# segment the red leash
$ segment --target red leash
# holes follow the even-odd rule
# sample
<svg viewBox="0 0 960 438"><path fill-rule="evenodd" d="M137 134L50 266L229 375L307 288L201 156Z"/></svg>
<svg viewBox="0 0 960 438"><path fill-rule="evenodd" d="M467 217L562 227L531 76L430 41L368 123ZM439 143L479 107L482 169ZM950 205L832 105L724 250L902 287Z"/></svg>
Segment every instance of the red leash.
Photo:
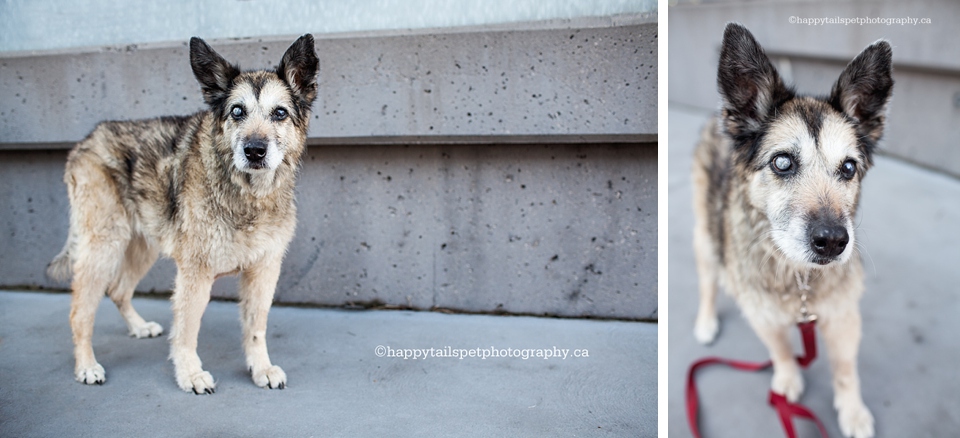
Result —
<svg viewBox="0 0 960 438"><path fill-rule="evenodd" d="M698 423L698 396L694 376L698 369L709 365L718 364L745 371L759 371L772 366L772 361L760 362L752 362L738 361L714 357L707 357L694 362L688 370L686 388L686 403L688 422L695 438L701 438ZM769 404L776 409L788 438L796 438L796 433L792 422L793 416L812 420L817 426L822 437L828 437L826 429L812 411L799 404L789 402L784 396L770 391L769 398ZM798 323L801 334L804 351L803 356L798 356L797 361L802 368L806 368L816 357L815 320Z"/></svg>

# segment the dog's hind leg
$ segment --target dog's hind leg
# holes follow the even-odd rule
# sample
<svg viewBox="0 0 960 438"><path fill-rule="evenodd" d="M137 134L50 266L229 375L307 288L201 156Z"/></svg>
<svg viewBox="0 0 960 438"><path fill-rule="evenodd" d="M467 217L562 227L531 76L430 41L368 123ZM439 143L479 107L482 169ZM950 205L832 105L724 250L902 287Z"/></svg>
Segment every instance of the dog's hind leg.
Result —
<svg viewBox="0 0 960 438"><path fill-rule="evenodd" d="M209 301L214 278L214 274L203 269L201 263L179 261L174 293L172 297L173 319L170 338L171 342L171 351L170 356L174 364L176 381L179 387L185 391L197 394L211 394L215 392L215 383L212 375L202 369L202 363L197 353L197 343L202 316Z"/></svg>
<svg viewBox="0 0 960 438"><path fill-rule="evenodd" d="M826 344L833 372L833 382L835 394L834 405L838 411L840 430L845 437L867 438L874 436L874 418L862 400L857 366L857 357L861 334L861 317L855 303L852 309L847 309L828 319L825 318L821 325L823 337Z"/></svg>
<svg viewBox="0 0 960 438"><path fill-rule="evenodd" d="M159 336L163 330L158 323L145 321L134 308L131 301L136 285L158 258L159 253L155 248L151 248L142 236L135 236L130 241L126 248L124 260L118 276L108 292L108 294L124 318L128 327L129 335L138 338L145 338Z"/></svg>
<svg viewBox="0 0 960 438"><path fill-rule="evenodd" d="M75 376L77 381L87 384L102 384L105 380L105 370L96 360L92 346L92 336L97 308L118 268L121 256L104 245L96 248L82 249L74 266L74 274L70 318L71 328L73 335L75 362ZM81 244L80 248L86 245Z"/></svg>
<svg viewBox="0 0 960 438"><path fill-rule="evenodd" d="M272 364L269 357L266 342L267 317L271 306L280 272L282 260L282 254L269 256L254 265L244 269L241 273L240 290L240 313L243 330L243 344L247 364L254 382L257 386L275 389L283 389L286 385L286 375L280 367Z"/></svg>
<svg viewBox="0 0 960 438"><path fill-rule="evenodd" d="M96 312L99 304L108 288L116 280L123 258L123 251L129 239L130 229L128 220L107 175L99 171L99 165L87 162L70 175L69 191L71 204L71 227L77 231L76 253L74 257L70 321L75 349L75 376L77 381L88 384L102 384L105 380L105 371L95 358L92 346L92 337Z"/></svg>

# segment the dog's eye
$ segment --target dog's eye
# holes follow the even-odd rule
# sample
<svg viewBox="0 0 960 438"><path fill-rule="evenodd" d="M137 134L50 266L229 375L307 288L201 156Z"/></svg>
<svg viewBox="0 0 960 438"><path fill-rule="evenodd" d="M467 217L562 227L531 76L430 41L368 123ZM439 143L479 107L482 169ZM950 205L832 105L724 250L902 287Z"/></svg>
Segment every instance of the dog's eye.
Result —
<svg viewBox="0 0 960 438"><path fill-rule="evenodd" d="M771 167L774 172L781 175L786 175L794 173L796 168L793 158L787 154L781 154L774 157L771 161Z"/></svg>
<svg viewBox="0 0 960 438"><path fill-rule="evenodd" d="M239 105L237 105L233 107L231 111L231 115L234 119L238 120L242 118L245 114L244 109Z"/></svg>
<svg viewBox="0 0 960 438"><path fill-rule="evenodd" d="M853 178L856 174L857 167L855 162L852 160L847 160L841 165L840 170L841 175L844 179L849 180Z"/></svg>
<svg viewBox="0 0 960 438"><path fill-rule="evenodd" d="M282 108L276 108L273 113L273 118L278 121L283 120L288 116L288 113L286 109Z"/></svg>

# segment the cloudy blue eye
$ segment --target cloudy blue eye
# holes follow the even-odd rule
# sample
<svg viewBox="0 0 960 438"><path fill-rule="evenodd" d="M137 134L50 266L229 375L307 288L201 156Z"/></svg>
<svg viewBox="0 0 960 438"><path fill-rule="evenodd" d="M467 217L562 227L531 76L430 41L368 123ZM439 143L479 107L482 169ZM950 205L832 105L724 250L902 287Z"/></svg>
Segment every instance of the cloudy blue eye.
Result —
<svg viewBox="0 0 960 438"><path fill-rule="evenodd" d="M847 160L841 165L840 170L840 174L843 179L849 180L853 178L856 174L857 167L855 161L851 160Z"/></svg>
<svg viewBox="0 0 960 438"><path fill-rule="evenodd" d="M796 166L793 158L788 154L779 154L772 159L770 164L773 171L780 175L788 175L796 172Z"/></svg>
<svg viewBox="0 0 960 438"><path fill-rule="evenodd" d="M238 120L242 118L243 117L245 113L243 108L239 105L235 105L232 109L231 111L231 115L234 119Z"/></svg>

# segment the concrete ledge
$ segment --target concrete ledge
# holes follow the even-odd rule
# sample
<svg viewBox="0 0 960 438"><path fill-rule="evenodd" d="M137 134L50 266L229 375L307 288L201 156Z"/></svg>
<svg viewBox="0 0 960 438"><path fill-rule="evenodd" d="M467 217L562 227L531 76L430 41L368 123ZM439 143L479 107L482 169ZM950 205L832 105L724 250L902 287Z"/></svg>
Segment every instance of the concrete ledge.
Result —
<svg viewBox="0 0 960 438"><path fill-rule="evenodd" d="M350 37L318 35L317 47L321 65L320 92L309 136L315 141L332 142L342 138L432 138L502 136L656 135L657 57L657 25L654 21L620 26L623 20L610 20L611 27L520 29L408 34L367 35ZM109 48L94 52L79 50L0 57L0 143L7 145L73 143L84 137L100 120L144 118L195 112L203 107L199 89L190 69L186 40L175 46L152 45ZM293 39L268 38L213 43L214 48L230 60L250 69L273 67Z"/></svg>
<svg viewBox="0 0 960 438"><path fill-rule="evenodd" d="M209 0L199 4L189 0L168 0L160 4L149 2L128 2L120 9L108 2L85 0L65 4L50 0L0 3L0 47L18 51L134 44L139 45L188 40L192 36L201 34L210 39L236 39L255 36L299 35L307 32L351 37L375 32L381 35L456 32L462 29L499 30L521 26L530 29L570 27L606 27L613 25L635 23L651 16L656 22L657 0L597 0L589 2L572 2L560 0L491 0L480 2L438 2L434 0L410 0L402 2L360 1L331 4L306 0L290 0L281 5L257 2L238 2L234 0Z"/></svg>
<svg viewBox="0 0 960 438"><path fill-rule="evenodd" d="M505 144L525 145L538 144L620 144L657 143L658 136L654 134L590 134L588 135L503 135L481 136L390 136L360 137L325 137L308 139L308 146L390 145L458 145ZM60 143L0 143L0 151L23 151L70 150L76 143Z"/></svg>

